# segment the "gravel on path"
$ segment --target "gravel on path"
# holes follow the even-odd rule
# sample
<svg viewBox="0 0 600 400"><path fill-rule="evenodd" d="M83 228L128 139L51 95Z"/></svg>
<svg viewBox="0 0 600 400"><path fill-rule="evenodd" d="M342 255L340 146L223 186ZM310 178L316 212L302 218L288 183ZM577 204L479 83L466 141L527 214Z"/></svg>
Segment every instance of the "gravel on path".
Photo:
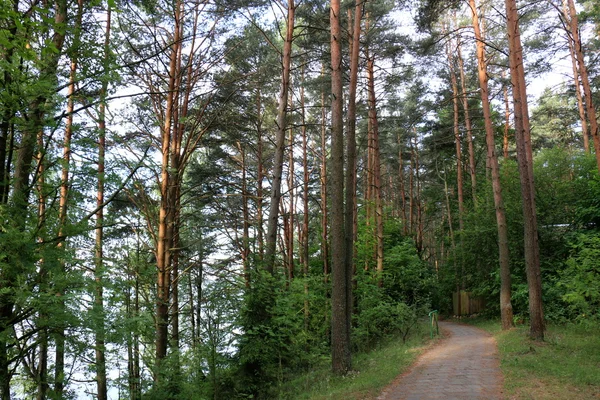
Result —
<svg viewBox="0 0 600 400"><path fill-rule="evenodd" d="M456 400L487 399L494 400L503 398L502 391L502 375L500 371L498 353L496 343L493 337L483 330L470 326L448 322L440 322L440 328L449 336L423 354L419 358L409 371L401 376L392 384L386 388L376 400L418 400L433 399Z"/></svg>

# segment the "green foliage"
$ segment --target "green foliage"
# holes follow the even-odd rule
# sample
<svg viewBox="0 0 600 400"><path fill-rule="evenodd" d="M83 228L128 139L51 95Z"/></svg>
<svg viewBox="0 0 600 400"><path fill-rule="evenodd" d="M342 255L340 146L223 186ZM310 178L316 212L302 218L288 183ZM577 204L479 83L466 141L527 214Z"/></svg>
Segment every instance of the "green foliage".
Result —
<svg viewBox="0 0 600 400"><path fill-rule="evenodd" d="M571 250L571 255L566 262L566 267L561 273L561 279L558 283L564 288L565 292L563 299L569 304L571 311L575 314L577 319L596 318L600 318L600 233L596 232L578 234L570 244Z"/></svg>
<svg viewBox="0 0 600 400"><path fill-rule="evenodd" d="M356 299L356 311L353 318L355 328L352 333L353 346L360 350L368 349L387 338L399 335L403 341L407 340L417 322L418 317L424 315L429 309L432 301L437 301L437 282L428 265L419 258L413 241L402 237L400 233L401 226L391 223L386 226L386 242L384 258L384 269L382 277L362 269L357 272L355 293Z"/></svg>
<svg viewBox="0 0 600 400"><path fill-rule="evenodd" d="M310 321L306 321L303 310L306 298L301 278L294 281L286 288L286 283L262 271L251 274L251 286L245 297L246 301L241 316L241 324L243 331L239 344L240 370L240 377L236 388L237 392L259 398L272 398L278 386L289 373L310 365L319 354L318 350L323 341L312 337L306 327L311 325ZM315 311L315 315L324 315Z"/></svg>
<svg viewBox="0 0 600 400"><path fill-rule="evenodd" d="M385 292L389 297L413 306L425 308L429 307L434 301L438 301L437 294L437 283L436 278L428 264L420 259L418 255L413 240L403 240L403 241L385 251L384 263L383 284Z"/></svg>

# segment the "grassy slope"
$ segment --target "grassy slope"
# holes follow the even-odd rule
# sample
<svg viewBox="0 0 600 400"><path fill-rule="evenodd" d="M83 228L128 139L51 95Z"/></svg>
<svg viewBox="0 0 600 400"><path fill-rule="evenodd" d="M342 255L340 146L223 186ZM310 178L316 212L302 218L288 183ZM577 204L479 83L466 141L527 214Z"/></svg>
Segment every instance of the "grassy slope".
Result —
<svg viewBox="0 0 600 400"><path fill-rule="evenodd" d="M332 375L330 364L326 363L286 384L282 390L281 399L309 399L313 400L332 399L348 400L361 399L373 399L381 393L382 389L408 368L416 358L427 346L430 342L428 328L424 325L419 331L412 334L407 343L403 344L401 339L391 340L378 348L369 352L354 355L353 362L354 371L346 377L340 377Z"/></svg>
<svg viewBox="0 0 600 400"><path fill-rule="evenodd" d="M501 332L499 322L489 321L481 321L474 324L491 332L496 337L501 358L501 367L504 373L507 398L514 399L583 399L600 399L600 324L586 326L570 324L549 326L546 335L546 340L540 343L532 341L527 337L528 327L521 326L507 332Z"/></svg>

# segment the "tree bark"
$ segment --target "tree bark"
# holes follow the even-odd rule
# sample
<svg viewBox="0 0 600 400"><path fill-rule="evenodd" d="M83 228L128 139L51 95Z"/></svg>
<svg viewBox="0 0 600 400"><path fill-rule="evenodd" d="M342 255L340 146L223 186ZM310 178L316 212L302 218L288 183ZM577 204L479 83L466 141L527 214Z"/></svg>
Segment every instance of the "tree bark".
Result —
<svg viewBox="0 0 600 400"><path fill-rule="evenodd" d="M287 235L287 253L288 279L291 284L295 276L294 247L294 230L296 205L295 204L295 174L294 151L294 135L293 128L290 126L288 141L289 149L288 154L289 158L288 163L288 181L289 203L288 228ZM292 99L293 101L292 91L290 91L290 101L289 99L290 108L293 108Z"/></svg>
<svg viewBox="0 0 600 400"><path fill-rule="evenodd" d="M348 23L349 32L352 32L350 40L350 82L348 98L346 150L347 154L347 164L345 204L345 253L347 302L347 323L351 323L353 304L353 297L352 292L354 272L356 268L354 260L355 256L355 238L357 214L356 210L357 200L356 194L357 190L357 181L356 177L357 169L356 126L356 101L357 91L362 11L362 0L356 0L354 10L354 19L351 18L351 9L348 9ZM351 327L349 326L346 331L350 333Z"/></svg>
<svg viewBox="0 0 600 400"><path fill-rule="evenodd" d="M509 141L510 119L510 112L508 90L507 85L503 85L503 93L505 108L505 121L504 125L503 146L503 155L504 159L508 159L509 155L508 151ZM505 79L505 72L503 69L502 74L502 78Z"/></svg>
<svg viewBox="0 0 600 400"><path fill-rule="evenodd" d="M480 30L479 19L475 0L469 0L472 16L476 45L476 52L478 63L478 75L486 135L487 151L491 172L493 193L497 226L499 256L500 276L501 281L500 302L502 329L509 329L514 326L511 299L511 282L508 240L508 233L500 179L500 170L495 146L494 135L489 97L489 91L487 73L487 64L485 54L485 42Z"/></svg>
<svg viewBox="0 0 600 400"><path fill-rule="evenodd" d="M171 250L173 246L172 226L174 218L174 207L171 187L176 183L171 175L173 171L171 154L172 148L172 137L177 134L174 131L174 115L177 104L178 88L176 84L178 72L178 57L181 50L182 8L180 0L175 3L174 15L173 42L170 47L169 75L164 118L161 129L161 152L160 197L158 232L156 247L157 280L156 343L156 366L160 367L162 360L167 356L168 340L169 312L171 280ZM159 381L160 373L155 374L155 380Z"/></svg>
<svg viewBox="0 0 600 400"><path fill-rule="evenodd" d="M466 81L466 77L464 69L464 64L462 56L461 44L459 40L457 48L457 58L460 77L462 96L461 96L465 122L466 131L467 135L466 135L469 157L469 171L471 179L471 186L473 205L477 206L476 185L476 173L475 156L473 140L473 133L470 114L469 110L467 88Z"/></svg>
<svg viewBox="0 0 600 400"><path fill-rule="evenodd" d="M524 241L526 270L529 292L530 338L537 340L543 340L545 331L542 301L541 272L540 268L537 220L534 194L533 163L527 102L525 76L523 65L523 56L518 21L518 12L515 0L505 0L507 19L507 24L509 44L509 57L513 95L515 123L515 133L517 148L517 154L521 185L521 193L523 201L524 233Z"/></svg>
<svg viewBox="0 0 600 400"><path fill-rule="evenodd" d="M250 287L250 262L249 258L250 254L250 240L249 205L247 185L246 158L245 151L241 144L238 140L237 144L240 158L239 162L242 175L242 185L241 189L242 193L242 217L243 219L242 224L243 230L242 235L241 254L244 278L245 285L246 289Z"/></svg>
<svg viewBox="0 0 600 400"><path fill-rule="evenodd" d="M281 197L281 185L285 147L285 136L287 128L287 115L292 49L293 35L295 19L295 7L294 0L289 0L288 3L286 29L286 36L283 49L282 72L282 78L277 117L277 132L275 141L274 169L272 182L270 208L267 223L267 230L265 260L265 270L272 274L274 273L275 255L277 240L277 232L279 213L279 205Z"/></svg>
<svg viewBox="0 0 600 400"><path fill-rule="evenodd" d="M596 111L593 102L587 67L585 63L584 55L581 40L579 33L578 21L576 9L573 0L567 0L567 6L570 18L569 23L570 30L573 49L577 60L578 68L584 95L584 100L589 121L589 126L594 145L598 170L600 173L600 141ZM575 87L579 87L578 83Z"/></svg>
<svg viewBox="0 0 600 400"><path fill-rule="evenodd" d="M264 243L263 220L263 204L264 200L263 197L264 193L263 188L264 173L263 156L262 120L262 100L260 88L259 88L256 95L257 121L257 193L256 199L257 217L257 226L258 254L261 261L264 259Z"/></svg>
<svg viewBox="0 0 600 400"><path fill-rule="evenodd" d="M459 228L462 232L464 226L463 218L464 214L464 205L463 182L462 150L459 123L459 100L458 87L454 64L450 47L448 43L447 53L449 69L451 80L453 107L453 130L454 134L457 169L457 190L459 214Z"/></svg>
<svg viewBox="0 0 600 400"><path fill-rule="evenodd" d="M302 149L303 179L303 219L301 233L301 257L304 282L304 315L305 331L308 331L309 325L309 288L308 284L309 268L309 180L308 149L308 137L306 123L305 96L305 67L303 66L301 70L300 101L301 117Z"/></svg>
<svg viewBox="0 0 600 400"><path fill-rule="evenodd" d="M321 191L320 189L321 199L321 247L324 278L326 283L330 273L328 235L328 210L327 203L328 193L327 188L328 184L327 179L327 129L325 98L325 91L323 90L321 94L321 158L320 179ZM322 68L321 77L324 77L324 68Z"/></svg>
<svg viewBox="0 0 600 400"><path fill-rule="evenodd" d="M351 358L348 328L347 269L344 261L345 253L344 218L344 158L343 135L343 80L341 44L342 36L340 20L340 0L331 0L330 15L331 37L331 66L332 70L331 129L332 134L331 153L330 197L331 201L331 241L332 263L332 331L331 335L332 351L332 369L335 374L346 374L351 368Z"/></svg>

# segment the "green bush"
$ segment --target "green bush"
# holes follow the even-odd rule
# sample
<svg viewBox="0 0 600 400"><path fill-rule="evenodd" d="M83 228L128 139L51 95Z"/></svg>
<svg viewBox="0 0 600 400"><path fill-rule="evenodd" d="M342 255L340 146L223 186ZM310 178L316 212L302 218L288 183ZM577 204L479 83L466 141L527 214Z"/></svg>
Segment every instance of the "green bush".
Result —
<svg viewBox="0 0 600 400"><path fill-rule="evenodd" d="M561 284L565 290L563 298L570 306L577 319L596 318L600 318L600 233L594 232L588 233L581 233L577 235L575 240L571 244L571 255L566 262L566 267L563 272L561 278Z"/></svg>

